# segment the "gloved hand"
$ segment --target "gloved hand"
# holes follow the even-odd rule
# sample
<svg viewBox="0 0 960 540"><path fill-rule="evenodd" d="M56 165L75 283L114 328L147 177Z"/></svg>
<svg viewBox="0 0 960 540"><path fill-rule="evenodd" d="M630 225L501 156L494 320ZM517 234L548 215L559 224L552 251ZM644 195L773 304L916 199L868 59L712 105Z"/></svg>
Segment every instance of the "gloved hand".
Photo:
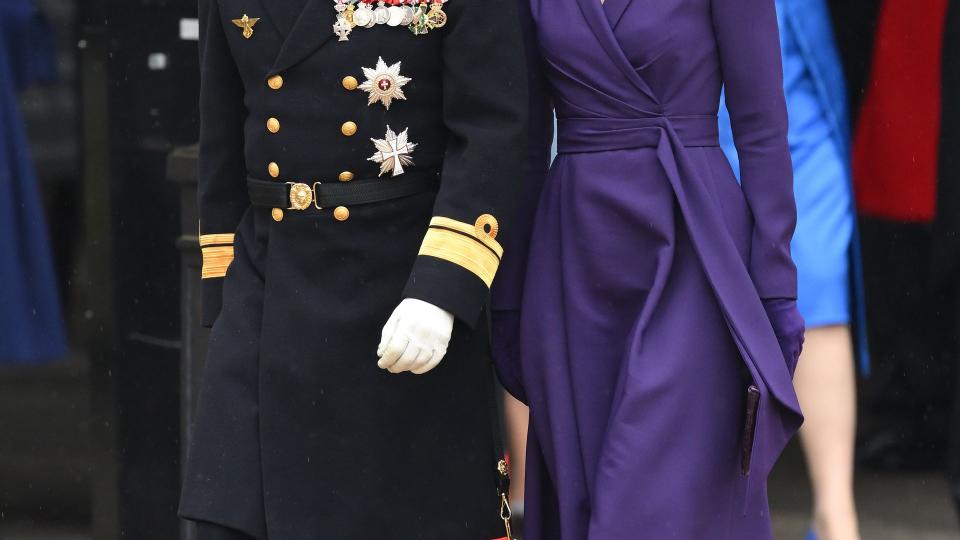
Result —
<svg viewBox="0 0 960 540"><path fill-rule="evenodd" d="M384 326L377 354L380 358L378 366L393 373L409 371L415 374L424 374L438 366L446 353L451 336L454 322L453 314L422 300L407 298L400 303Z"/></svg>
<svg viewBox="0 0 960 540"><path fill-rule="evenodd" d="M491 352L500 382L507 391L521 402L528 403L522 383L520 360L520 312L513 310L493 310L492 315L492 348Z"/></svg>
<svg viewBox="0 0 960 540"><path fill-rule="evenodd" d="M795 372L804 341L805 324L802 316L799 311L795 300L778 298L763 300L763 304L781 348L791 377Z"/></svg>

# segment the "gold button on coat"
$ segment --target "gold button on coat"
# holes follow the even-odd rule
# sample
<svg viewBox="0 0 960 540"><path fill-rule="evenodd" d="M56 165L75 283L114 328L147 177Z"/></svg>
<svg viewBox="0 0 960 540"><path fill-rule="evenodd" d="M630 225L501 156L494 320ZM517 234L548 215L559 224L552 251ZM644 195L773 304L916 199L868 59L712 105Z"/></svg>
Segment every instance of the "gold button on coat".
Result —
<svg viewBox="0 0 960 540"><path fill-rule="evenodd" d="M348 208L344 206L339 206L334 209L333 215L335 219L342 222L348 220L350 213Z"/></svg>
<svg viewBox="0 0 960 540"><path fill-rule="evenodd" d="M267 120L267 128L270 133L278 133L280 130L280 123L278 119L272 117Z"/></svg>
<svg viewBox="0 0 960 540"><path fill-rule="evenodd" d="M349 171L344 171L339 174L339 181L344 182L348 182L354 179L354 173L353 173Z"/></svg>
<svg viewBox="0 0 960 540"><path fill-rule="evenodd" d="M355 77L351 76L347 76L342 79L342 84L345 89L351 91L358 87L358 81Z"/></svg>
<svg viewBox="0 0 960 540"><path fill-rule="evenodd" d="M346 136L351 136L356 133L358 128L357 124L351 121L347 121L342 124L341 129L342 134Z"/></svg>
<svg viewBox="0 0 960 540"><path fill-rule="evenodd" d="M278 222L282 221L284 217L284 213L282 209L278 208L273 208L271 212L271 215L274 221Z"/></svg>
<svg viewBox="0 0 960 540"><path fill-rule="evenodd" d="M268 171L269 175L273 178L278 178L280 174L280 170L279 165L275 162L270 162L268 165Z"/></svg>
<svg viewBox="0 0 960 540"><path fill-rule="evenodd" d="M279 75L275 75L268 79L267 83L270 88L274 90L279 90L283 86L284 82L283 77Z"/></svg>

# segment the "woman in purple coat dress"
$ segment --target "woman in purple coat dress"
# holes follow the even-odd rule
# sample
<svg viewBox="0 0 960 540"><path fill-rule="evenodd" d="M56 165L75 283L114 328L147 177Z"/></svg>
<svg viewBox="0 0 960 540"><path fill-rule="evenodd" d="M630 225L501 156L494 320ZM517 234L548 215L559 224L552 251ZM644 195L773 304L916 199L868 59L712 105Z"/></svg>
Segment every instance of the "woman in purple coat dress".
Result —
<svg viewBox="0 0 960 540"><path fill-rule="evenodd" d="M775 0L519 0L527 28L534 116L526 197L518 221L527 223L530 234L513 236L494 293L496 358L506 387L531 407L527 461L525 531L526 540L713 539L755 540L771 537L766 491L766 476L802 420L791 379L802 340L802 320L795 308L796 274L789 250L795 216ZM717 142L717 108L724 84L742 168L742 189ZM558 118L558 156L548 171L551 108Z"/></svg>

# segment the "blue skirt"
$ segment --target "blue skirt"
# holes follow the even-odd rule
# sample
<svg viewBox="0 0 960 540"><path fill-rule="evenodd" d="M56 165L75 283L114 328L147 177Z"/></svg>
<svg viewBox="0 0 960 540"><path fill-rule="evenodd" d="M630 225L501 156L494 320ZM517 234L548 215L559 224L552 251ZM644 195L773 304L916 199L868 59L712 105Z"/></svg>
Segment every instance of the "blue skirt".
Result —
<svg viewBox="0 0 960 540"><path fill-rule="evenodd" d="M37 62L53 62L52 49L42 60L37 38L47 43L52 37L32 5L24 0L15 0L12 5L5 5L4 21L0 21L0 364L48 361L63 358L67 352L53 263L48 242L48 234L38 191L36 178L29 154L23 120L18 109L17 90L50 70Z"/></svg>
<svg viewBox="0 0 960 540"><path fill-rule="evenodd" d="M850 249L854 226L851 188L843 160L832 138L826 138L820 144L804 149L805 156L794 150L795 193L798 215L796 231L791 246L792 252L798 271L798 306L805 319L807 328L851 323L850 278Z"/></svg>

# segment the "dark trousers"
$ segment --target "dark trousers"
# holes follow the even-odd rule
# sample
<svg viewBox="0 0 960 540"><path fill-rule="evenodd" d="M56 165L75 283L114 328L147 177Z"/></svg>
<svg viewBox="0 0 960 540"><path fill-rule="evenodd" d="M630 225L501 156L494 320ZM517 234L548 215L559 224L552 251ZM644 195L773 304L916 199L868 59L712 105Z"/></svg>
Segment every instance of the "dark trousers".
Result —
<svg viewBox="0 0 960 540"><path fill-rule="evenodd" d="M254 538L239 531L215 524L207 522L196 522L196 540L255 540Z"/></svg>

